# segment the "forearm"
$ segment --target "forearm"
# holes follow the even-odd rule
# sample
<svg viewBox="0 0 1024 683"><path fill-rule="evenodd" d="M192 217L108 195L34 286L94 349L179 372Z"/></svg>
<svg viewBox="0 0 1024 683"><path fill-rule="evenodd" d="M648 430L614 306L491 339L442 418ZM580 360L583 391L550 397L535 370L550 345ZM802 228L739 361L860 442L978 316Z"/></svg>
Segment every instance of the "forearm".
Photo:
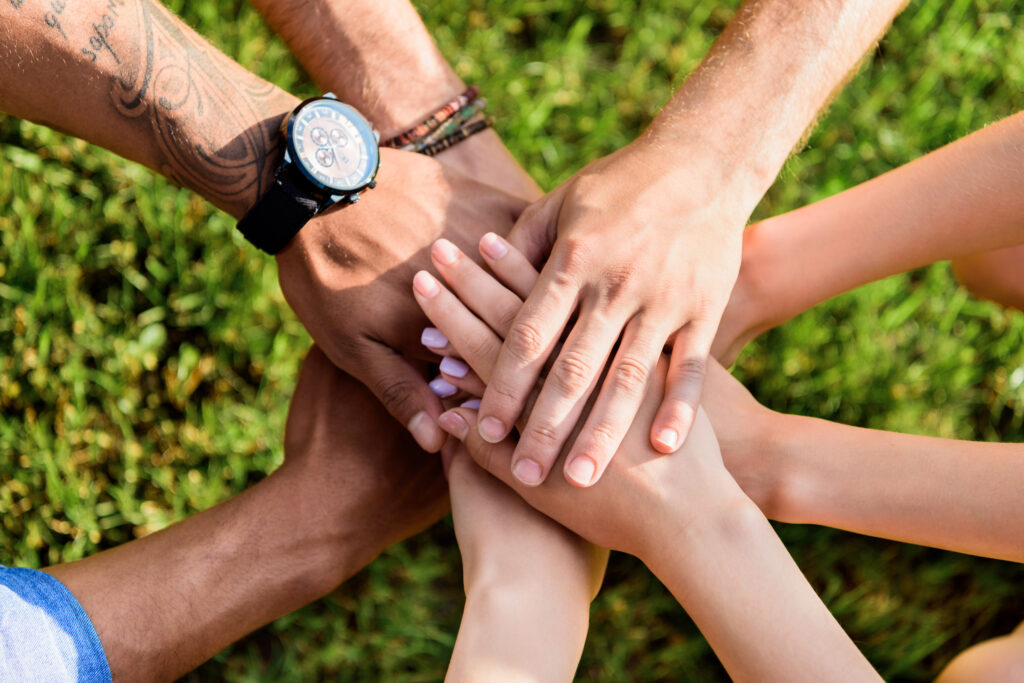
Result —
<svg viewBox="0 0 1024 683"><path fill-rule="evenodd" d="M773 681L879 681L877 675L814 592L763 515L737 488L731 502L708 512L684 530L673 530L658 556L644 559L657 577L665 583L700 628L733 680L766 682Z"/></svg>
<svg viewBox="0 0 1024 683"><path fill-rule="evenodd" d="M820 524L869 535L1024 563L1024 448L1019 444L980 443L910 435L852 427L804 417L778 415L768 447L780 451L769 461L780 463L784 473L775 516L782 521Z"/></svg>
<svg viewBox="0 0 1024 683"><path fill-rule="evenodd" d="M830 198L751 226L745 237L741 285L757 292L760 309L772 311L772 323L780 323L823 301L861 285L934 262L1024 243L1024 144L1024 114L1017 114L897 169Z"/></svg>
<svg viewBox="0 0 1024 683"><path fill-rule="evenodd" d="M344 101L354 106L375 125L385 139L406 130L460 94L466 87L441 54L415 9L408 0L342 2L338 0L249 0L287 44L312 77L325 89L333 91ZM469 176L531 201L541 197L540 189L518 165L494 131L488 129L438 155L438 161Z"/></svg>
<svg viewBox="0 0 1024 683"><path fill-rule="evenodd" d="M70 589L91 617L102 642L116 680L174 680L247 633L326 594L367 559L352 537L336 533L337 521L326 516L327 507L311 497L295 478L280 471L241 495L159 532L80 561L47 569Z"/></svg>
<svg viewBox="0 0 1024 683"><path fill-rule="evenodd" d="M590 595L577 582L562 580L557 574L532 573L505 581L483 583L467 590L466 604L446 680L451 683L478 681L547 682L557 683L573 679L583 648L588 628Z"/></svg>
<svg viewBox="0 0 1024 683"><path fill-rule="evenodd" d="M644 137L671 154L683 149L709 151L719 160L718 171L727 175L712 181L741 193L740 199L749 214L775 178L781 166L820 111L869 48L876 41L907 0L828 2L777 0L747 0L701 64L658 115Z"/></svg>
<svg viewBox="0 0 1024 683"><path fill-rule="evenodd" d="M256 77L212 47L154 0L77 0L56 13L50 3L3 4L0 8L0 58L6 66L0 73L0 110L66 131L143 164L196 191L221 208L239 217L265 188L271 177L278 150L278 124L298 100Z"/></svg>
<svg viewBox="0 0 1024 683"><path fill-rule="evenodd" d="M458 95L466 87L440 53L412 5L406 0L340 2L336 0L250 0L283 39L313 78L323 87L334 90L340 98L356 107L381 131L383 138L399 133Z"/></svg>

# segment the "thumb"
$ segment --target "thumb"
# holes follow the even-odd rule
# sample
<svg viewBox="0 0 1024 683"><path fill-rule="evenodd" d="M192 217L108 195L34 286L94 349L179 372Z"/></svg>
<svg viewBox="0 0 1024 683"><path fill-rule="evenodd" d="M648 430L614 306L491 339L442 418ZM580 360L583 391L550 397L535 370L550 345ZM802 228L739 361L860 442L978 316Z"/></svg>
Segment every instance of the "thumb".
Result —
<svg viewBox="0 0 1024 683"><path fill-rule="evenodd" d="M367 386L393 417L399 421L412 435L421 448L432 453L440 450L445 440L445 434L437 424L436 420L443 410L440 400L433 394L422 374L407 360L388 347L376 344L361 355L357 378Z"/></svg>
<svg viewBox="0 0 1024 683"><path fill-rule="evenodd" d="M556 190L525 209L511 230L507 238L509 243L524 254L536 269L540 270L548 258L557 236L557 220L562 201L560 192Z"/></svg>

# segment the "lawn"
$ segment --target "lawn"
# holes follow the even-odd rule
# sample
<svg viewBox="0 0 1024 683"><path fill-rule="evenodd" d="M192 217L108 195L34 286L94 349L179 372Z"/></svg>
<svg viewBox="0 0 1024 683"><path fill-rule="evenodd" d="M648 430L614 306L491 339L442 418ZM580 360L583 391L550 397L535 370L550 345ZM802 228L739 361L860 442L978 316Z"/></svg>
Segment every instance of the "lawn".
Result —
<svg viewBox="0 0 1024 683"><path fill-rule="evenodd" d="M282 298L271 262L244 243L229 217L143 168L45 128L0 115L0 520L0 564L37 567L78 558L149 533L246 488L279 464L287 403L308 338ZM868 286L827 303L756 340L741 356L734 370L769 407L870 427L958 438L1019 441L1024 421L1024 316L969 298L942 263ZM435 37L463 79L481 84L509 148L545 189L634 138L703 55L739 2L570 0L492 2L436 0L418 5ZM1016 0L914 1L820 121L807 146L790 160L755 215L777 214L850 187L1024 108L1024 11ZM391 550L332 596L259 630L186 678L192 681L434 681L442 678L462 609L460 560L448 522ZM1009 630L1024 618L1024 571L1018 566L811 527L778 526L782 538L836 616L887 680L929 681L959 649ZM592 612L592 627L578 679L603 681L726 680L725 674L690 619L639 562L617 555ZM248 68L301 97L318 90L249 6L239 1L168 1L195 28Z"/></svg>

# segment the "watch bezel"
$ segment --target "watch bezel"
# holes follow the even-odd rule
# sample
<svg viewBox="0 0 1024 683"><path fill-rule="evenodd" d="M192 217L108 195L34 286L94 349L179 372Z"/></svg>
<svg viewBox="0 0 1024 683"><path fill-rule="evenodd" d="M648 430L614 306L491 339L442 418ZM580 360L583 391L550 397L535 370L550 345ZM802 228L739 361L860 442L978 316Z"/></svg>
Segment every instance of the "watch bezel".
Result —
<svg viewBox="0 0 1024 683"><path fill-rule="evenodd" d="M379 170L380 160L380 152L377 138L371 125L355 108L332 97L320 96L303 100L286 118L284 128L287 151L294 165L300 172L303 178L316 188L330 195L348 195L360 192L372 184ZM326 184L314 176L299 153L294 144L293 128L301 112L308 107L326 104L342 113L356 128L362 138L365 148L372 156L368 165L368 171L360 183L353 187L334 187Z"/></svg>

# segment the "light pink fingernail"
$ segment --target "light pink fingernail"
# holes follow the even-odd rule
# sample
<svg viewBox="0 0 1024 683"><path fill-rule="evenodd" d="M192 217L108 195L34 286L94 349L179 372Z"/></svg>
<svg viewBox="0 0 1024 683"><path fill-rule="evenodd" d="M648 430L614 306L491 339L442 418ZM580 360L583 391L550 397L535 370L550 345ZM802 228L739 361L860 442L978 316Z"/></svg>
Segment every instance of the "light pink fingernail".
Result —
<svg viewBox="0 0 1024 683"><path fill-rule="evenodd" d="M459 252L455 245L446 239L443 238L436 241L433 246L433 253L435 258L441 263L445 265L451 265L455 263L459 256Z"/></svg>
<svg viewBox="0 0 1024 683"><path fill-rule="evenodd" d="M480 244L480 248L483 253L491 259L496 260L503 258L508 252L508 247L505 241L497 235L493 233L487 233L481 239Z"/></svg>
<svg viewBox="0 0 1024 683"><path fill-rule="evenodd" d="M422 449L432 452L437 450L434 444L442 438L441 431L428 414L424 411L420 411L407 423L407 428Z"/></svg>
<svg viewBox="0 0 1024 683"><path fill-rule="evenodd" d="M572 482L580 486L589 486L596 470L596 464L593 459L585 455L581 455L574 458L567 466L565 472Z"/></svg>
<svg viewBox="0 0 1024 683"><path fill-rule="evenodd" d="M674 451L677 447L679 439L679 434L675 429L669 428L664 428L658 432L655 439L658 443L669 449Z"/></svg>
<svg viewBox="0 0 1024 683"><path fill-rule="evenodd" d="M541 483L541 479L543 471L539 463L526 458L520 460L513 465L513 475L521 482L529 486L535 486Z"/></svg>
<svg viewBox="0 0 1024 683"><path fill-rule="evenodd" d="M426 327L421 334L421 344L428 348L439 349L446 347L449 341L445 335L436 328L432 327Z"/></svg>
<svg viewBox="0 0 1024 683"><path fill-rule="evenodd" d="M469 427L465 420L458 414L449 410L438 417L438 423L445 431L461 441L465 439L468 434Z"/></svg>
<svg viewBox="0 0 1024 683"><path fill-rule="evenodd" d="M476 398L465 401L460 407L472 410L479 410L481 403L481 399Z"/></svg>
<svg viewBox="0 0 1024 683"><path fill-rule="evenodd" d="M441 372L456 378L463 378L468 374L469 366L460 360L449 357L444 357L441 361L439 367Z"/></svg>
<svg viewBox="0 0 1024 683"><path fill-rule="evenodd" d="M434 277L425 271L418 271L414 277L413 286L417 293L425 298L430 299L437 295L440 290L440 285Z"/></svg>
<svg viewBox="0 0 1024 683"><path fill-rule="evenodd" d="M437 377L428 384L431 390L438 398L447 398L457 393L458 388L441 377Z"/></svg>
<svg viewBox="0 0 1024 683"><path fill-rule="evenodd" d="M479 424L478 429L481 436L484 440L490 443L498 443L502 441L508 433L508 428L498 419L491 417L486 417Z"/></svg>

